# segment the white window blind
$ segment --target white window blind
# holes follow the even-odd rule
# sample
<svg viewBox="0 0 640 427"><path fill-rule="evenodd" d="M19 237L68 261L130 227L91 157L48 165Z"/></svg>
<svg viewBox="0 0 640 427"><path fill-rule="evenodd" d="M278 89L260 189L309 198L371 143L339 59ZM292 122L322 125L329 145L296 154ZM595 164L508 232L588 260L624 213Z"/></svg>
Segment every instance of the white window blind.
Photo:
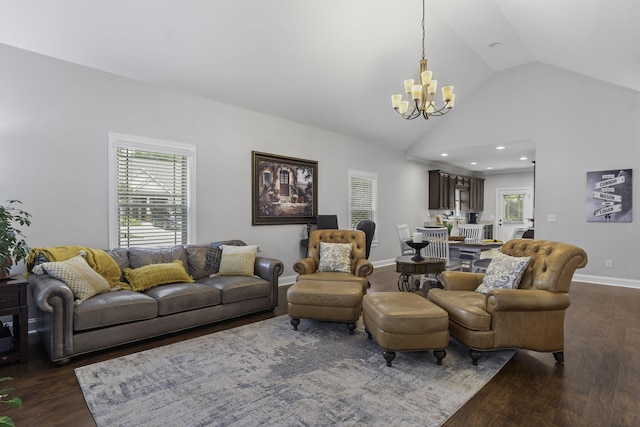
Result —
<svg viewBox="0 0 640 427"><path fill-rule="evenodd" d="M194 225L191 220L192 204L191 192L195 149L191 146L128 136L110 134L112 156L111 203L111 231L110 247L154 246L166 246L178 244L187 244Z"/></svg>
<svg viewBox="0 0 640 427"><path fill-rule="evenodd" d="M377 213L377 174L366 172L350 170L349 173L349 223L351 229L355 229L358 223L364 219L368 219L376 221Z"/></svg>

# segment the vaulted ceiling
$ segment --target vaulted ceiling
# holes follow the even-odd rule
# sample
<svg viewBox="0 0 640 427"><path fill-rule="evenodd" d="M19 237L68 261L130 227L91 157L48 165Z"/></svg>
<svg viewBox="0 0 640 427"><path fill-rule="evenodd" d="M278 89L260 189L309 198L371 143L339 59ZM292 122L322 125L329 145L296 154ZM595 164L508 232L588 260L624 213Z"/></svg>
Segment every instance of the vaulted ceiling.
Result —
<svg viewBox="0 0 640 427"><path fill-rule="evenodd" d="M0 0L0 43L13 46L175 90L181 91L404 150L424 139L437 121L453 119L456 109L443 119L404 121L391 110L390 94L401 92L404 78L417 78L421 47L421 21L422 5L420 0L135 0L38 0L22 1ZM495 72L537 61L640 92L640 2L633 0L427 0L426 58L440 85L455 84L457 106L462 104Z"/></svg>

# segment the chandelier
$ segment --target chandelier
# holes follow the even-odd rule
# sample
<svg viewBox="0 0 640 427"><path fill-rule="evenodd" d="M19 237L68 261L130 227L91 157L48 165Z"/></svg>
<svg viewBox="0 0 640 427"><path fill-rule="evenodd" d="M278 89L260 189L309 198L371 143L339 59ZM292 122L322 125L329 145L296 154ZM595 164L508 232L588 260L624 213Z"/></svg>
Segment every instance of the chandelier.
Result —
<svg viewBox="0 0 640 427"><path fill-rule="evenodd" d="M434 97L437 90L437 80L432 79L432 72L427 70L427 61L425 58L425 0L423 0L422 29L422 58L419 62L420 73L419 75L419 84L412 79L404 80L404 87L406 94L410 97L411 101L406 101L402 100L402 94L396 94L392 95L392 104L395 111L405 119L411 120L421 116L427 120L433 116L442 116L449 112L454 106L455 96L452 85L442 87L442 96L444 104L440 106L436 105ZM411 109L408 108L411 102Z"/></svg>

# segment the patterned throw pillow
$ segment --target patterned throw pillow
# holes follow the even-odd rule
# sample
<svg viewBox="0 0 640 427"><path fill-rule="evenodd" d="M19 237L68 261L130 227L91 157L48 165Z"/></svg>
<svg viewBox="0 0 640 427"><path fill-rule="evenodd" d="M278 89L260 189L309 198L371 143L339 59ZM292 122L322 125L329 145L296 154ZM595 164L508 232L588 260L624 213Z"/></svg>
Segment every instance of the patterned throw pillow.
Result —
<svg viewBox="0 0 640 427"><path fill-rule="evenodd" d="M350 260L352 249L352 243L332 243L320 242L320 257L318 269L319 272L340 272L351 273L351 260Z"/></svg>
<svg viewBox="0 0 640 427"><path fill-rule="evenodd" d="M91 268L87 262L81 255L60 262L46 262L34 267L32 272L36 274L42 274L43 270L55 278L64 282L72 291L77 300L76 304L82 303L81 302L96 295L108 292L111 288L107 280Z"/></svg>
<svg viewBox="0 0 640 427"><path fill-rule="evenodd" d="M209 245L209 249L206 255L206 260L204 268L212 273L218 273L220 266L222 254L222 250L221 245L246 246L246 243L240 240L228 240L224 241L213 242Z"/></svg>
<svg viewBox="0 0 640 427"><path fill-rule="evenodd" d="M513 289L517 288L530 261L530 257L514 257L500 253L492 259L488 267L482 282L475 291L486 294L493 289Z"/></svg>
<svg viewBox="0 0 640 427"><path fill-rule="evenodd" d="M257 245L239 246L225 245L221 245L222 253L218 275L227 276L253 276L256 254L258 247Z"/></svg>
<svg viewBox="0 0 640 427"><path fill-rule="evenodd" d="M181 260L176 260L170 263L150 264L134 269L130 268L124 269L124 274L133 291L142 291L150 289L159 285L180 282L191 283L195 280L187 273Z"/></svg>

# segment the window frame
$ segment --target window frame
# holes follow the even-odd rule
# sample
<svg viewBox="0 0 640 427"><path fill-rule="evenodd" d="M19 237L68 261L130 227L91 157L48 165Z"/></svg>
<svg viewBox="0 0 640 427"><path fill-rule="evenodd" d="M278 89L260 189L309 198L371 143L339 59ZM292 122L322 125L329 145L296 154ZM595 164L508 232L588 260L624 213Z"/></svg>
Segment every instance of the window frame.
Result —
<svg viewBox="0 0 640 427"><path fill-rule="evenodd" d="M349 169L348 172L348 213L349 227L355 229L357 222L353 225L354 219L352 213L352 207L353 191L352 180L355 178L368 181L372 183L371 197L372 201L371 202L372 220L377 223L378 211L378 173L357 170ZM377 230L375 231L372 243L377 245L378 241L377 238Z"/></svg>
<svg viewBox="0 0 640 427"><path fill-rule="evenodd" d="M119 209L117 192L118 184L118 148L124 148L135 149L166 154L186 156L188 164L187 185L188 189L187 224L187 240L184 244L193 244L193 236L196 236L196 199L195 195L196 181L196 149L195 145L117 133L109 132L108 136L109 144L108 185L108 234L109 248L115 248L119 246L119 235L120 229L118 213Z"/></svg>

